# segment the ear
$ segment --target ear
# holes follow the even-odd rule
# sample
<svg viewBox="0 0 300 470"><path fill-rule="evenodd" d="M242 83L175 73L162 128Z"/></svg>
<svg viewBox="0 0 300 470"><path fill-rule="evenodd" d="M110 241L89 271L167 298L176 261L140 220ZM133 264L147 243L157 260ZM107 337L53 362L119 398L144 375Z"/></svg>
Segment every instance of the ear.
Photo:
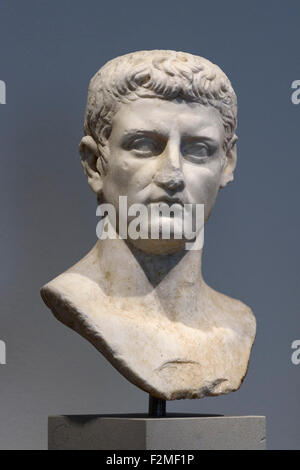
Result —
<svg viewBox="0 0 300 470"><path fill-rule="evenodd" d="M237 152L236 143L238 139L238 138L235 134L230 141L228 145L225 164L221 178L220 187L223 188L230 182L233 181L234 177L234 171L236 166L237 158Z"/></svg>
<svg viewBox="0 0 300 470"><path fill-rule="evenodd" d="M97 144L91 136L86 136L82 138L79 146L79 150L81 158L81 163L88 180L88 183L92 190L99 196L102 191L102 175L100 172L101 168L101 164L99 150Z"/></svg>

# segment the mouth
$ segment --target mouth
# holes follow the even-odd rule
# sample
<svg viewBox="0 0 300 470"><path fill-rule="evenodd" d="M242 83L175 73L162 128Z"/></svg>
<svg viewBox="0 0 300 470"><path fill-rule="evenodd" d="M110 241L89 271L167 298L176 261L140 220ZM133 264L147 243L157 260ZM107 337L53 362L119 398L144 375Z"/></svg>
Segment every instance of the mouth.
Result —
<svg viewBox="0 0 300 470"><path fill-rule="evenodd" d="M170 206L174 204L178 204L182 206L183 208L184 204L183 202L180 198L176 197L165 196L161 196L161 197L149 200L149 204L157 204L162 203L166 204Z"/></svg>

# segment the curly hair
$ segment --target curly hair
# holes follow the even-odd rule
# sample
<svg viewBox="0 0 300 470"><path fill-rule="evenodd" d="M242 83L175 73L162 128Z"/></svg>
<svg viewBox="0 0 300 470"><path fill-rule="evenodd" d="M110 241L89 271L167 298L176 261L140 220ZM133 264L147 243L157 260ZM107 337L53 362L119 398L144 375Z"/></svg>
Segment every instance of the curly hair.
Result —
<svg viewBox="0 0 300 470"><path fill-rule="evenodd" d="M118 110L121 104L141 98L151 98L155 97L168 100L179 98L188 101L212 106L220 112L225 130L225 139L224 146L226 150L230 141L234 135L237 123L237 98L228 78L218 66L204 58L187 53L168 50L155 50L151 51L138 51L118 57L106 63L95 75L91 80L89 85L84 128L85 135L91 136L101 148L105 145L112 129L112 119ZM103 161L104 167L107 162Z"/></svg>

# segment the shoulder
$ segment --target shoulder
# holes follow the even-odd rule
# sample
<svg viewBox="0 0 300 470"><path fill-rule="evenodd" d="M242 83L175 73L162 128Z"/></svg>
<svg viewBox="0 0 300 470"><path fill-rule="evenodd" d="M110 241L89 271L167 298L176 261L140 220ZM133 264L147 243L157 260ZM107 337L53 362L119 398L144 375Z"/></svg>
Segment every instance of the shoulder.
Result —
<svg viewBox="0 0 300 470"><path fill-rule="evenodd" d="M96 253L95 254L95 246L88 254L73 266L53 279L42 287L40 291L42 299L57 317L67 317L70 311L80 313L81 306L88 305L94 297L101 296L102 292L98 280L99 276L98 265L95 261Z"/></svg>
<svg viewBox="0 0 300 470"><path fill-rule="evenodd" d="M256 332L256 319L251 308L243 302L237 299L228 296L222 293L218 292L211 288L212 287L207 286L208 291L210 300L213 306L218 312L222 312L223 317L237 328L244 332L247 332L251 336L255 336Z"/></svg>

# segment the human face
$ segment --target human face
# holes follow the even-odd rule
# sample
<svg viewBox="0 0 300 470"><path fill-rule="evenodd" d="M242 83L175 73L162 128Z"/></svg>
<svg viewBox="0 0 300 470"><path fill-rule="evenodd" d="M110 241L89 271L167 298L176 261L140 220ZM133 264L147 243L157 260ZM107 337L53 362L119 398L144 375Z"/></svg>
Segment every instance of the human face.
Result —
<svg viewBox="0 0 300 470"><path fill-rule="evenodd" d="M119 195L127 195L128 206L137 203L149 206L154 203L204 204L204 216L207 221L213 207L219 188L226 161L223 147L225 135L223 123L219 112L213 107L179 100L169 101L156 98L140 98L130 103L122 104L112 120L112 131L108 140L108 170L103 179L103 195L105 201L111 203L118 209Z"/></svg>

